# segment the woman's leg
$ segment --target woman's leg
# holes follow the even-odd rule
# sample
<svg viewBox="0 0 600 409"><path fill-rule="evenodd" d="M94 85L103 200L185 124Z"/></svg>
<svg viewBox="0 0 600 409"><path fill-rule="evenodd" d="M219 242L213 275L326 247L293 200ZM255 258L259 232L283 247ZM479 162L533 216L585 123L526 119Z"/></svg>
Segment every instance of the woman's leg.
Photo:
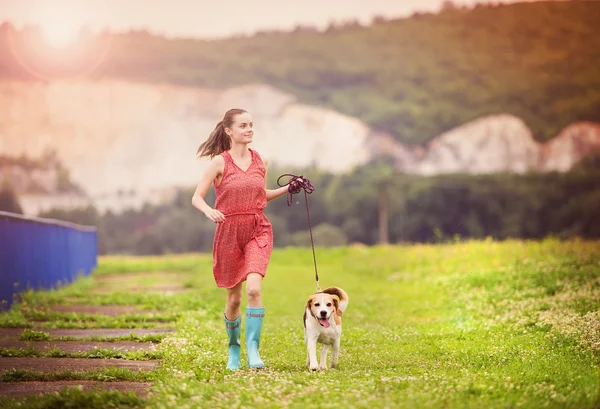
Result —
<svg viewBox="0 0 600 409"><path fill-rule="evenodd" d="M248 305L246 309L246 342L248 358L248 366L252 368L265 367L258 352L262 327L262 323L264 315L264 307L262 306L261 287L263 276L257 273L250 273L246 279L246 290L248 301Z"/></svg>
<svg viewBox="0 0 600 409"><path fill-rule="evenodd" d="M225 312L226 318L232 321L238 318L241 314L240 308L242 296L242 287L243 283L241 282L234 287L227 290L227 294L226 307Z"/></svg>
<svg viewBox="0 0 600 409"><path fill-rule="evenodd" d="M251 273L247 276L246 283L246 292L248 303L248 307L257 308L262 307L262 303L261 288L263 276L258 273Z"/></svg>
<svg viewBox="0 0 600 409"><path fill-rule="evenodd" d="M229 348L227 369L236 370L240 368L240 347L241 317L240 308L242 293L242 282L231 289L227 289L227 293L226 310L224 314L224 319L229 340Z"/></svg>

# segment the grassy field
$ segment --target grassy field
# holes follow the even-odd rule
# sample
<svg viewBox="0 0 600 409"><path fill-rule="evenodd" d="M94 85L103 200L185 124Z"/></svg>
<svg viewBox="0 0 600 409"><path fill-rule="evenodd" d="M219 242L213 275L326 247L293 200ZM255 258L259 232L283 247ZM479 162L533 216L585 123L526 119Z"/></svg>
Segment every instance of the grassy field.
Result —
<svg viewBox="0 0 600 409"><path fill-rule="evenodd" d="M157 258L103 257L94 276L140 271L172 272L190 290L175 296L140 294L121 291L100 295L91 295L92 278L84 278L57 291L24 294L24 302L9 313L0 314L0 325L27 323L24 313L44 305L74 300L88 304L137 304L144 308L161 309L178 331L158 344L163 366L152 375L158 380L146 402L112 393L87 399L87 407L134 406L153 408L284 408L415 408L600 408L600 242L546 240L542 242L509 241L505 242L484 241L449 244L316 249L321 286L340 286L346 290L351 300L344 316L344 328L338 369L310 372L305 364L302 317L305 302L315 289L311 249L275 250L263 287L265 314L260 353L268 368L225 372L227 341L223 322L224 290L215 288L209 255L170 256ZM48 398L33 398L31 408L45 400L74 402L83 399L71 391ZM242 361L245 367L244 323L242 329ZM62 326L82 324L66 318Z"/></svg>

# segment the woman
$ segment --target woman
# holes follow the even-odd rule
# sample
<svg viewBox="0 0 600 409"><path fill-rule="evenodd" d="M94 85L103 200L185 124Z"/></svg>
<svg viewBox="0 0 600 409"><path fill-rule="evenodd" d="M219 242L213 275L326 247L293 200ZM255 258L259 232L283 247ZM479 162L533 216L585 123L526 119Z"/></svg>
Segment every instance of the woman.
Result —
<svg viewBox="0 0 600 409"><path fill-rule="evenodd" d="M249 368L264 367L258 351L264 312L261 295L261 284L266 272L273 246L272 225L262 211L268 202L287 193L289 189L295 189L303 180L294 180L287 185L274 190L266 190L266 172L269 161L248 147L253 137L253 122L249 113L241 109L231 109L225 113L223 120L218 123L206 141L199 146L198 157L209 156L210 160L193 196L192 204L214 222L218 224L215 232L213 248L213 276L218 287L227 289L227 298L224 319L229 340L228 369L235 370L240 368L240 340L242 285L245 280L248 305L246 309L246 343ZM204 198L211 184L215 185L216 199L214 208L209 207Z"/></svg>

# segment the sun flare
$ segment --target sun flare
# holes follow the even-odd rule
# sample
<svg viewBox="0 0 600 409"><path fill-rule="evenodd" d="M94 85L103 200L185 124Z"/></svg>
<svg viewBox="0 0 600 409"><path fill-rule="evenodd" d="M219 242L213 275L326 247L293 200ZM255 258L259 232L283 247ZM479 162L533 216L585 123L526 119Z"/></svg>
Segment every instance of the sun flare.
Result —
<svg viewBox="0 0 600 409"><path fill-rule="evenodd" d="M42 26L42 35L44 40L47 44L56 48L66 48L71 46L78 40L78 29L76 26L65 24L60 24L63 22L53 22L51 23L47 23Z"/></svg>

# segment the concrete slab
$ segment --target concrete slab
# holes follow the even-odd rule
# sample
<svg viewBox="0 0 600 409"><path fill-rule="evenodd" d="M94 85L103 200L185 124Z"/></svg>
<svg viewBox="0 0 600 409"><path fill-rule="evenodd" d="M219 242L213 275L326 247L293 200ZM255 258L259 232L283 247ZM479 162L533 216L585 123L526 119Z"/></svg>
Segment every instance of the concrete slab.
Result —
<svg viewBox="0 0 600 409"><path fill-rule="evenodd" d="M62 337L65 336L79 338L94 336L103 337L117 337L130 335L132 333L141 336L153 334L166 334L175 332L175 329L171 328L153 328L139 329L135 328L119 329L106 328L84 329L51 329L31 328L31 330L44 332L48 333L52 336ZM24 330L24 328L0 328L0 339L18 339Z"/></svg>
<svg viewBox="0 0 600 409"><path fill-rule="evenodd" d="M11 348L24 350L31 347L41 352L47 352L56 348L66 353L70 353L87 352L92 351L96 348L103 349L111 349L124 352L143 351L151 351L157 349L157 344L148 342L123 341L111 342L68 341L30 341L8 340L0 340L0 347L8 349Z"/></svg>

